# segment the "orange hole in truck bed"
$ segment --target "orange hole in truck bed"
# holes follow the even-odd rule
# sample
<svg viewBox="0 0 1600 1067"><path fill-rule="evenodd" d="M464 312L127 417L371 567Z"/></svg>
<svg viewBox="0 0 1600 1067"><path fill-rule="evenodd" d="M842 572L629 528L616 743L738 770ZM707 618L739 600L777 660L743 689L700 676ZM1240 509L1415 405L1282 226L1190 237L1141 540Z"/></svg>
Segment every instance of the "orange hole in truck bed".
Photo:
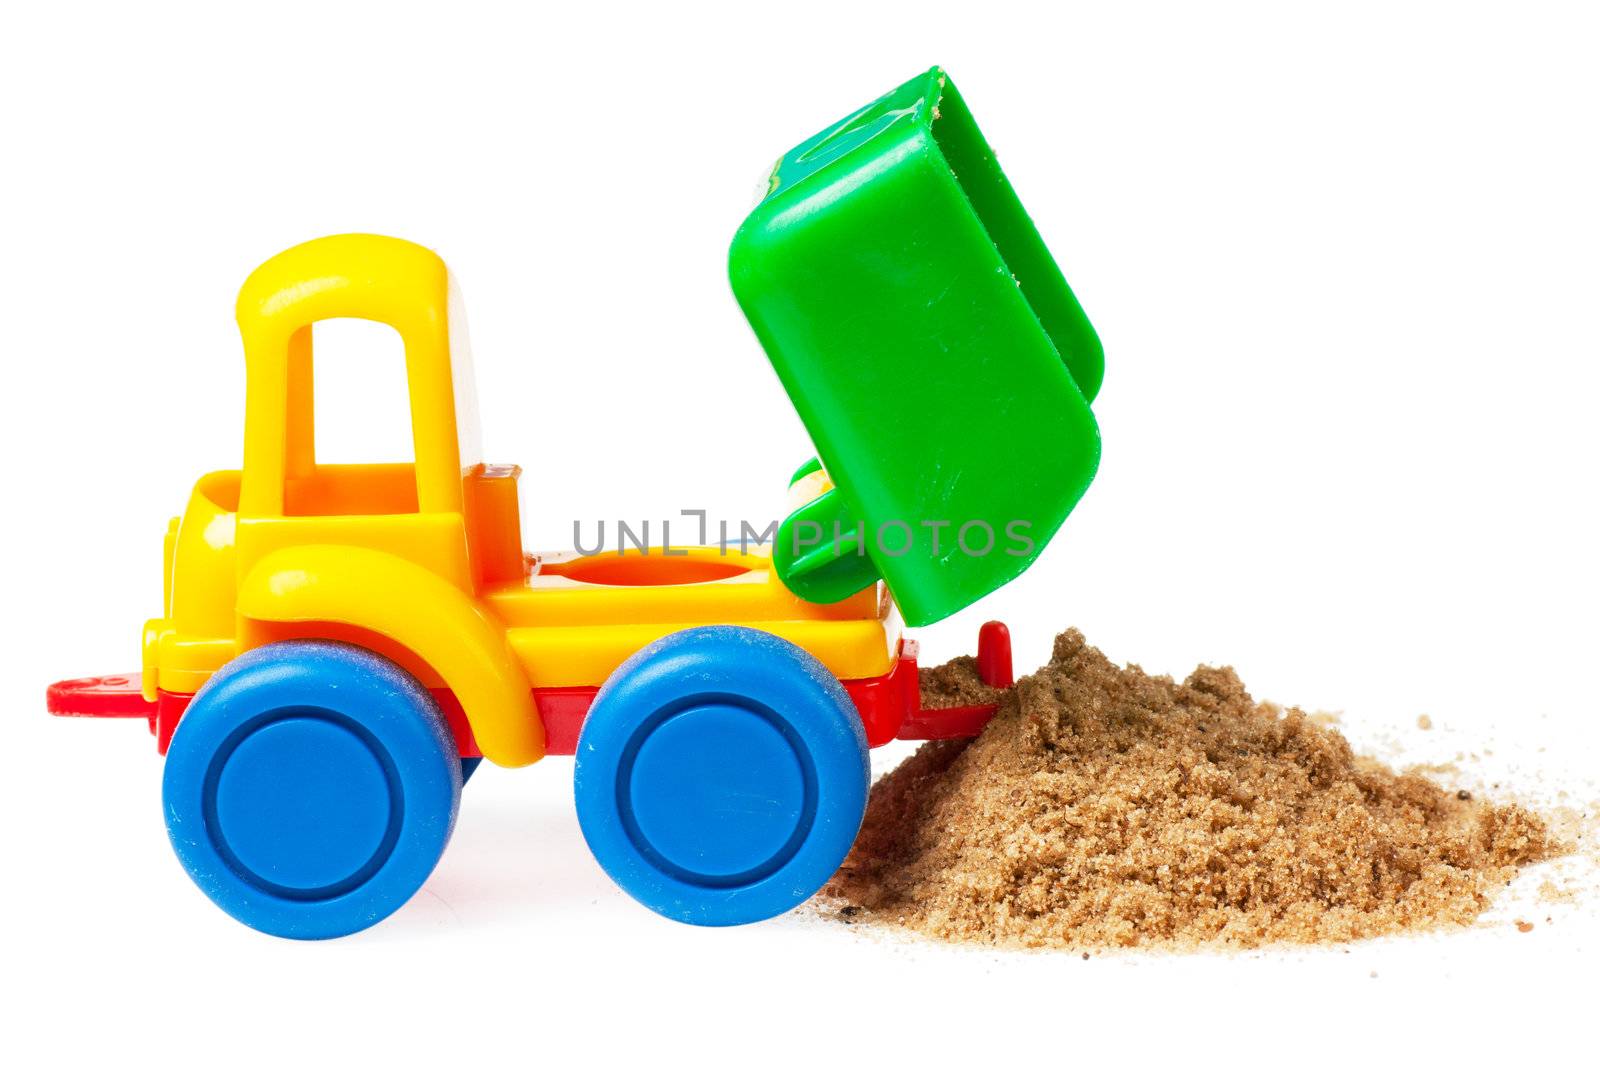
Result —
<svg viewBox="0 0 1600 1067"><path fill-rule="evenodd" d="M656 555L613 555L609 554L561 561L543 566L540 573L560 575L576 581L592 584L619 586L649 586L695 584L716 581L745 574L750 568L737 562Z"/></svg>

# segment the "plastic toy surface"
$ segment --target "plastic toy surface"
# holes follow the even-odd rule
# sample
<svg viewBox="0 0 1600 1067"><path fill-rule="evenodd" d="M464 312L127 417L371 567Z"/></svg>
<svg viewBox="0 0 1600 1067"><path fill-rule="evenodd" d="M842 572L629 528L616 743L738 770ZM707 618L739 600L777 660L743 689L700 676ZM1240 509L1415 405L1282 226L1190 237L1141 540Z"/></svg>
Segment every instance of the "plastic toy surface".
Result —
<svg viewBox="0 0 1600 1067"><path fill-rule="evenodd" d="M757 921L786 911L813 894L840 865L859 827L867 797L867 748L895 740L971 736L993 715L993 707L921 708L914 642L903 636L891 592L874 579L789 557L787 586L766 550L706 546L672 554L525 554L521 546L516 467L485 465L478 454L463 321L446 266L431 251L395 238L351 234L307 242L270 259L247 279L236 306L247 363L244 469L203 475L164 541L164 613L145 625L142 672L57 683L47 696L54 714L146 718L166 759L163 790L169 837L193 881L230 915L261 931L297 939L343 936L382 920L421 887L449 840L463 783L481 759L516 767L550 754L573 754L577 816L596 858L621 888L663 915L704 926ZM887 343L914 321L902 292L886 302L897 325L863 327L886 346L881 366L870 351L796 345L809 313L818 335L840 336L821 297L801 284L786 325L751 312L824 457L853 478L833 486L820 466L799 481L830 513L881 516L886 508L953 500L973 514L1026 499L1049 521L1092 471L1087 400L1053 354L1059 382L1040 365L1050 334L1013 313L995 318L983 387L919 385L911 348ZM415 463L319 464L314 439L311 325L346 316L390 324L404 341ZM867 454L882 437L851 426L876 390L909 437L907 389L924 405L1001 401L1014 388L1015 411L1036 413L1056 427L1030 444L1077 448L1070 464L1041 459L1020 497L962 485L958 461L977 483L1005 483L994 448L940 444L930 473L899 440L893 457ZM976 580L884 564L928 615L1004 580L987 567ZM978 309L997 299L969 244L943 251L956 304ZM979 633L979 670L991 685L1012 682L1006 628L991 622ZM917 485L900 496L853 488L891 483L897 475ZM782 287L769 279L755 304L767 308ZM990 310L968 310L967 331L978 331ZM741 239L734 268L758 254ZM848 230L806 238L848 242ZM884 215L873 228L911 225Z"/></svg>

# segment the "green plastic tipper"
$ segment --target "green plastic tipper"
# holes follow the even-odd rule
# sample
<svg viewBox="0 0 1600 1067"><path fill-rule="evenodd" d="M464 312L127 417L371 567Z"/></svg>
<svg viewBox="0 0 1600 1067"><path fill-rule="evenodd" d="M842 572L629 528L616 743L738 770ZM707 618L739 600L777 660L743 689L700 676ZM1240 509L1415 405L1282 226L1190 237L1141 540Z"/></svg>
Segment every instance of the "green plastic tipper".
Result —
<svg viewBox="0 0 1600 1067"><path fill-rule="evenodd" d="M831 487L782 522L773 549L774 566L789 589L808 601L835 602L883 578L910 625L928 624L969 606L1030 566L1085 491L1097 469L1100 436L1089 405L1101 383L1104 353L1096 335L949 78L935 67L788 152L773 169L767 193L733 238L729 269L734 292L811 436Z"/></svg>

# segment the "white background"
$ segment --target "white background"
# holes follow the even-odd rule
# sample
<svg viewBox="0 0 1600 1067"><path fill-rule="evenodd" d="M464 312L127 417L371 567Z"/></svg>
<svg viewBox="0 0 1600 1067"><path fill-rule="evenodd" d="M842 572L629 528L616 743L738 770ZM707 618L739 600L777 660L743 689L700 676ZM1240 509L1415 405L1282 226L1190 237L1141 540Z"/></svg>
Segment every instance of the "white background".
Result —
<svg viewBox="0 0 1600 1067"><path fill-rule="evenodd" d="M233 924L191 887L166 846L157 799L161 766L140 724L47 720L41 691L53 679L135 666L139 623L158 609L160 534L197 474L239 462L243 367L231 314L236 287L256 262L306 237L356 229L404 235L442 251L470 308L488 459L522 463L527 545L568 544L573 519L669 517L688 506L735 518L776 516L785 478L810 449L725 284L725 248L774 157L932 62L948 66L1106 343L1102 473L1078 511L1033 571L983 604L922 633L927 663L967 650L983 618L1009 620L1022 669L1038 664L1058 627L1077 624L1115 658L1183 674L1198 660L1235 663L1258 696L1340 711L1356 740L1397 762L1462 758L1465 782L1595 812L1597 455L1600 33L1584 5L1014 5L989 3L576 6L573 12L462 4L32 5L0 15L0 400L8 580L2 626L5 867L0 1056L226 1062L358 1058L568 1061L948 1060L1313 1062L1413 1048L1435 1061L1590 1062L1600 936L1594 905L1539 902L1537 871L1478 930L1324 951L1179 958L1016 955L919 945L798 916L743 930L694 930L654 918L614 891L582 848L563 760L514 773L487 767L468 789L456 841L419 899L372 932L331 944L280 943ZM383 390L339 424L351 449L394 422Z"/></svg>

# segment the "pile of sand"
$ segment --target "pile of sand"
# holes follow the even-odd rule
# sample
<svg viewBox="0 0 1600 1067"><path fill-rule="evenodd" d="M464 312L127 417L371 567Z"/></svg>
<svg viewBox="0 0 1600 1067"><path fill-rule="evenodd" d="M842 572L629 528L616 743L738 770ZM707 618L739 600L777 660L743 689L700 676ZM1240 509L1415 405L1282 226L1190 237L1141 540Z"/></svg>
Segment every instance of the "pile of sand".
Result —
<svg viewBox="0 0 1600 1067"><path fill-rule="evenodd" d="M1330 942L1474 921L1520 866L1557 853L1543 818L1518 806L1490 804L1355 756L1344 737L1299 711L1254 702L1232 669L1201 667L1182 683L1112 664L1074 629L1057 637L1050 664L1009 691L985 690L966 659L924 673L925 700L933 706L999 697L998 715L977 740L930 742L875 785L859 842L827 891L845 918L892 923L947 940L1068 948L1119 946L1255 946L1270 942Z"/></svg>

